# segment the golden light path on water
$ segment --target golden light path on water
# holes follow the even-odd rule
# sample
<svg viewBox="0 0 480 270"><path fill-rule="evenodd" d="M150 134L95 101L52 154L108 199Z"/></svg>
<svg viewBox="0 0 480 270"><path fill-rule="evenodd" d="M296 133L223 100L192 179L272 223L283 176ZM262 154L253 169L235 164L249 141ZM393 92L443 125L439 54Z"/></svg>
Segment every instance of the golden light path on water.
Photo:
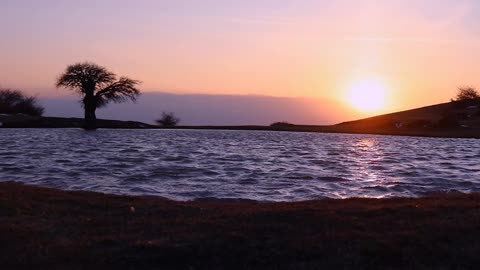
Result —
<svg viewBox="0 0 480 270"><path fill-rule="evenodd" d="M352 161L356 176L355 178L362 182L362 189L368 188L375 189L384 188L387 190L394 184L387 180L387 176L383 173L384 169L382 162L385 156L384 151L380 145L380 141L375 138L366 138L355 141L347 152L351 153L350 160ZM388 197L391 194L380 194L365 196L363 197L378 198ZM344 198L348 197L341 192L337 192L334 194L338 197Z"/></svg>
<svg viewBox="0 0 480 270"><path fill-rule="evenodd" d="M248 131L194 130L99 130L93 134L77 129L58 130L48 129L32 129L27 130L3 129L0 140L0 163L0 179L69 190L81 190L120 194L158 196L176 200L215 199L245 199L261 201L297 201L330 198L368 197L372 198L395 197L415 197L438 192L480 192L480 146L476 140L367 135Z"/></svg>

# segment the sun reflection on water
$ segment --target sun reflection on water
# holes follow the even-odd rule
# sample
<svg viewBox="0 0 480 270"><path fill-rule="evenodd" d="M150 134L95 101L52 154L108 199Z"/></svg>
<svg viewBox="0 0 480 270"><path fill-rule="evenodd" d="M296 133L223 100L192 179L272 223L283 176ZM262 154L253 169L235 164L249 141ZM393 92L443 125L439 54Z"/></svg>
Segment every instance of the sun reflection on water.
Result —
<svg viewBox="0 0 480 270"><path fill-rule="evenodd" d="M4 129L0 138L0 158L0 174L2 178L25 183L72 190L84 190L120 194L160 196L177 200L192 200L198 198L236 198L271 201L294 201L327 198L369 197L373 198L422 196L431 192L480 192L480 170L477 163L480 158L480 146L476 140L419 138L388 136L304 133L173 130L99 130L94 136L77 130L53 130L49 129L27 130Z"/></svg>
<svg viewBox="0 0 480 270"><path fill-rule="evenodd" d="M364 189L367 184L372 190L378 190L379 187L384 187L390 184L384 172L385 170L383 163L385 156L384 150L379 140L375 138L365 138L357 140L353 143L351 160L356 168L354 178L356 181L361 182ZM384 197L386 194L378 195L371 194L375 197ZM370 194L368 197L372 197Z"/></svg>

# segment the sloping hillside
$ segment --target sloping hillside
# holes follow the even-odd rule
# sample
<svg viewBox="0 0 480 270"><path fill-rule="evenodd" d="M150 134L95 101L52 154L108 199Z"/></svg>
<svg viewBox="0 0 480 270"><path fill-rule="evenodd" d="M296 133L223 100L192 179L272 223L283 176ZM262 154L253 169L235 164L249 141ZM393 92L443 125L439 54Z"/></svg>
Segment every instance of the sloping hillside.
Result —
<svg viewBox="0 0 480 270"><path fill-rule="evenodd" d="M426 135L439 134L452 134L455 138L455 133L462 137L475 137L480 136L480 103L473 101L463 101L461 102L452 102L440 104L399 112L377 116L359 120L341 123L331 127L332 129L341 132L395 134L403 135L406 134L418 135L422 133Z"/></svg>
<svg viewBox="0 0 480 270"><path fill-rule="evenodd" d="M472 101L468 101L466 102L452 102L434 105L405 111L382 115L364 119L341 123L336 126L356 126L380 128L383 127L393 127L398 129L403 128L420 128L435 127L440 128L451 127L480 128L480 104Z"/></svg>
<svg viewBox="0 0 480 270"><path fill-rule="evenodd" d="M285 123L280 123L270 126L270 130L336 133L372 134L395 135L422 136L437 137L449 137L480 138L480 103L477 101L464 101L460 102L452 102L440 104L399 112L377 116L359 120L346 122L330 126L296 125Z"/></svg>

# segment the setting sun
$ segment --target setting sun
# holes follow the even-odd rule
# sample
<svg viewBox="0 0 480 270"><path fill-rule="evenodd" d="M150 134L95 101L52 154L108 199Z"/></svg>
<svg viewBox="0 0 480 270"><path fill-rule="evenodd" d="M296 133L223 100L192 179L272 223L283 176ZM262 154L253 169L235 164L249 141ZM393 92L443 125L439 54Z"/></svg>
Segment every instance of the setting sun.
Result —
<svg viewBox="0 0 480 270"><path fill-rule="evenodd" d="M359 81L351 85L348 94L348 102L353 106L359 110L366 112L371 112L378 111L384 109L386 105L386 101L387 93L388 89L382 81L373 79Z"/></svg>

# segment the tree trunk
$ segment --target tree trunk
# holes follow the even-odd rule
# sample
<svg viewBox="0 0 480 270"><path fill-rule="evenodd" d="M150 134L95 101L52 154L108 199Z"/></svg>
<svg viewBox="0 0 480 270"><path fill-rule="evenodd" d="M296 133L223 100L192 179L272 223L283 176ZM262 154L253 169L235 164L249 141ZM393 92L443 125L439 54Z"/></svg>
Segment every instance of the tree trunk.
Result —
<svg viewBox="0 0 480 270"><path fill-rule="evenodd" d="M84 102L85 115L84 116L84 127L82 127L86 130L93 130L97 129L96 124L96 115L95 113L96 109L95 102L91 99L85 99Z"/></svg>

